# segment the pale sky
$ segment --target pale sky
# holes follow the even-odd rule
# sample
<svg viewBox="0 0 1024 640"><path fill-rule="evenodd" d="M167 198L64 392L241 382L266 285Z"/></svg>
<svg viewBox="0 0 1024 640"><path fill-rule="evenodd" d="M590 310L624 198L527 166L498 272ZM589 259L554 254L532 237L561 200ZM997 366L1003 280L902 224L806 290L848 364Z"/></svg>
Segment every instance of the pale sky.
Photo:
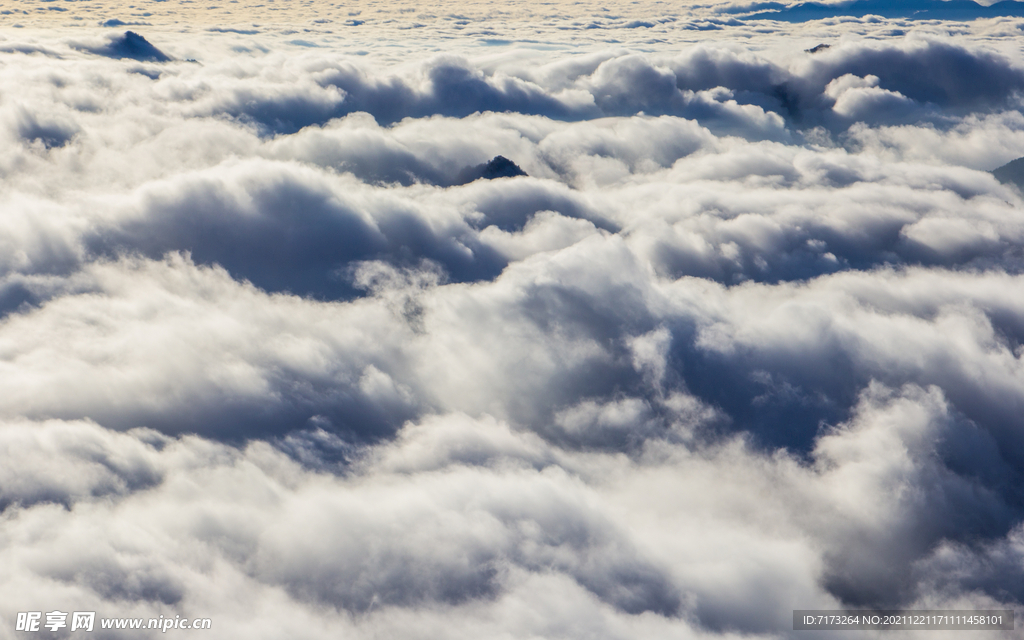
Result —
<svg viewBox="0 0 1024 640"><path fill-rule="evenodd" d="M233 0L204 2L189 0L144 1L92 0L30 0L14 2L6 0L0 3L4 27L19 23L26 26L45 25L73 26L80 23L90 26L112 19L128 22L144 22L154 26L210 24L237 25L250 23L308 25L323 29L342 24L353 19L370 21L393 20L404 22L420 22L446 18L494 16L499 15L517 20L536 20L573 15L583 18L608 14L642 17L651 17L666 13L678 14L685 7L684 11L696 10L722 3L714 0L702 2L666 2L659 0L640 0L616 3L588 0L578 2L529 0L507 3L471 1L453 2L389 2L377 0L338 2L311 0Z"/></svg>

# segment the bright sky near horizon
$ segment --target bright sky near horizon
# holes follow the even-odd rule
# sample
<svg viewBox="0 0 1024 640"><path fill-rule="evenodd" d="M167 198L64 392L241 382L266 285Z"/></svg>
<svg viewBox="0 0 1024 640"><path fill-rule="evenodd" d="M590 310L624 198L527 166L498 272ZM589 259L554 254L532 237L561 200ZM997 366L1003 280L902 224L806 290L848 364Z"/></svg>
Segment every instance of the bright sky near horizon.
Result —
<svg viewBox="0 0 1024 640"><path fill-rule="evenodd" d="M516 20L539 20L572 16L591 17L610 15L653 17L666 13L678 14L694 9L702 13L718 2L669 2L662 0L633 0L611 3L598 0L566 1L520 0L514 3L499 3L471 0L454 3L431 1L390 2L378 0L360 0L345 2L306 0L235 0L203 2L187 0L154 0L137 2L109 0L29 0L21 3L5 0L0 6L4 26L10 24L75 26L77 22L91 27L110 20L146 23L155 26L210 24L235 25L247 23L268 24L311 24L320 29L341 26L354 20L373 21L394 20L411 23L443 19L456 20L469 17L500 16Z"/></svg>

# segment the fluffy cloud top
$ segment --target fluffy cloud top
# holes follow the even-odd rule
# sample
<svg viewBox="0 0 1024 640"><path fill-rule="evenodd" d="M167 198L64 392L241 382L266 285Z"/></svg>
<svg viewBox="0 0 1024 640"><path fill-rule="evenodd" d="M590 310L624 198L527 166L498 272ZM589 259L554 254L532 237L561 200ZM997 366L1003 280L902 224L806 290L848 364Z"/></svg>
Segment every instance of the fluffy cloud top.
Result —
<svg viewBox="0 0 1024 640"><path fill-rule="evenodd" d="M195 63L191 36L149 38L169 60L113 55L100 34L6 39L0 57L0 467L0 638L12 637L18 611L97 611L100 617L211 617L216 637L716 638L790 636L794 608L1014 608L1024 602L1024 367L1024 230L1021 192L986 172L1024 154L1024 60L981 23L955 37L930 31L882 40L849 36L814 54L773 46L603 47L540 56L516 47L474 55L440 54L401 63L314 46L292 56L270 35L204 32L220 44L251 36L267 49L224 46ZM501 155L527 174L465 183L465 171Z"/></svg>

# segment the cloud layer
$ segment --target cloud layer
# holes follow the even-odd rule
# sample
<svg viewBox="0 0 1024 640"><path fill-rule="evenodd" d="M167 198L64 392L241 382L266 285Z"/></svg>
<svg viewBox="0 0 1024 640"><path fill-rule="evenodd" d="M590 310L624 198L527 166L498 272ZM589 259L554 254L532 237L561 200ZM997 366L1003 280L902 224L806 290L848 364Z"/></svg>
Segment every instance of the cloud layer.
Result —
<svg viewBox="0 0 1024 640"><path fill-rule="evenodd" d="M211 617L218 637L585 638L789 636L794 608L1021 608L1024 567L1024 368L1024 230L1021 192L987 172L1024 154L1024 61L981 26L955 37L929 31L880 40L850 36L814 54L715 41L683 48L601 48L543 56L516 46L477 56L442 54L402 63L313 47L291 56L269 37L265 51L227 48L190 62L196 41L145 35L169 60L112 55L102 33L5 41L0 66L0 532L1 637L11 637L19 610L97 611L101 617ZM527 174L461 184L466 171L501 155Z"/></svg>

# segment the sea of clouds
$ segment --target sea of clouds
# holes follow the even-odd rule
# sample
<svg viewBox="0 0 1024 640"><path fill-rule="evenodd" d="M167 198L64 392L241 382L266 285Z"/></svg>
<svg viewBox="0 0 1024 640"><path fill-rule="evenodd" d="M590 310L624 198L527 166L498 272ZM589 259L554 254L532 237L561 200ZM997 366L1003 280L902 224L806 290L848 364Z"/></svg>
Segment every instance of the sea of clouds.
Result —
<svg viewBox="0 0 1024 640"><path fill-rule="evenodd" d="M466 45L457 53L426 51L432 30L417 31L409 54L294 44L293 35L136 29L171 60L160 62L117 29L3 30L0 53L0 638L14 638L17 611L96 611L99 617L212 617L209 638L635 638L846 637L843 633L792 632L792 610L852 607L1017 609L1024 593L1024 196L987 172L1024 154L1024 57L1020 19L917 25L871 17L806 27L757 22L731 27L710 8L705 23L723 32L703 42L570 45L579 29L567 29L563 41ZM529 175L458 185L462 171L502 154ZM805 53L807 37L832 34L829 49ZM97 638L148 636L96 630ZM623 23L615 33L654 27Z"/></svg>

